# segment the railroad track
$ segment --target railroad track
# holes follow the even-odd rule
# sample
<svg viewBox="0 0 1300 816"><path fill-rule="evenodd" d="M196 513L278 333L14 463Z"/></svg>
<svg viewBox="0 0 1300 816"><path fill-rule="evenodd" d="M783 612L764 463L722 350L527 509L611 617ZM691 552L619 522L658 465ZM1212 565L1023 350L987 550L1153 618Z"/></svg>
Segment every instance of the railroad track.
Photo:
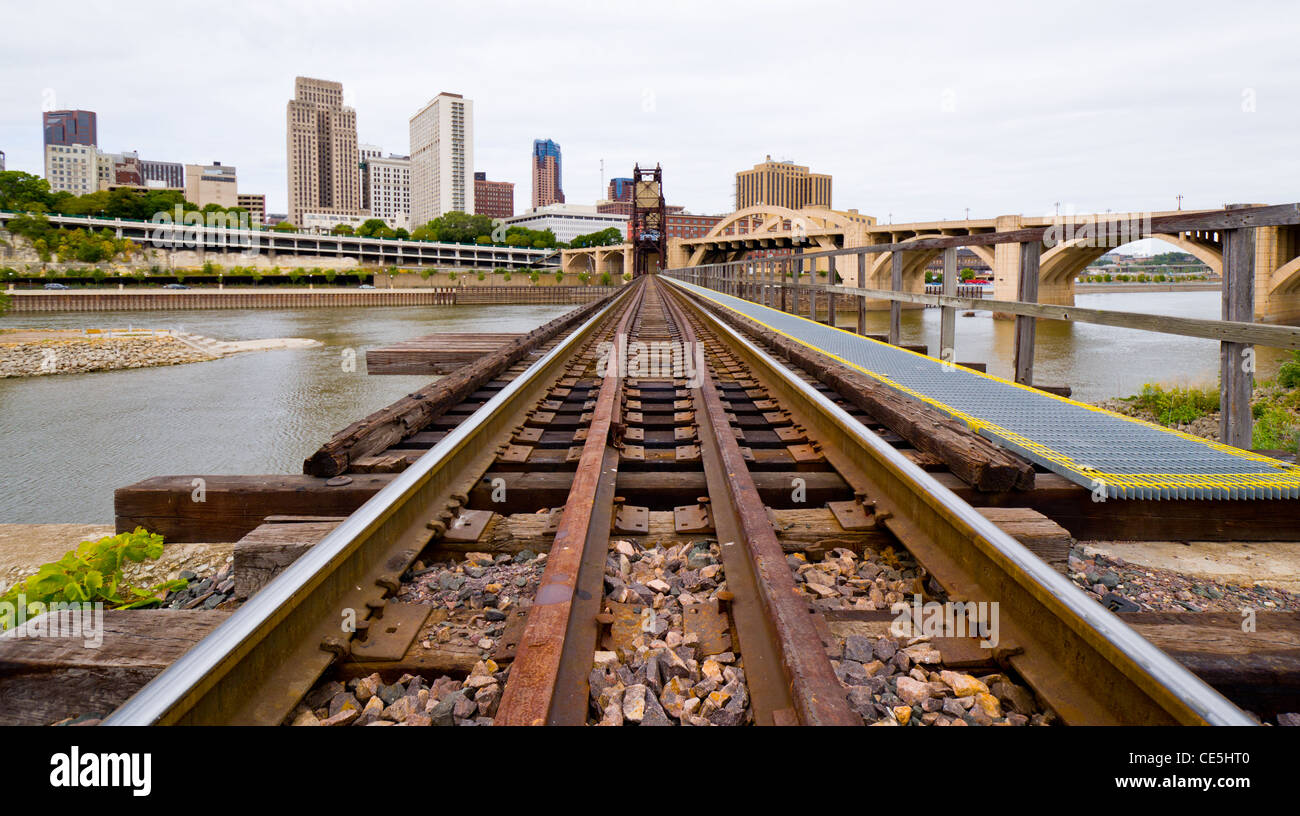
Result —
<svg viewBox="0 0 1300 816"><path fill-rule="evenodd" d="M493 718L499 724L808 724L1023 722L1086 724L1248 723L1245 714L1094 601L849 412L807 375L783 365L667 280L640 279L498 388L469 397L473 413L448 412L445 432L374 496L105 721L110 724L281 724L322 679L336 677L394 631L421 627L424 617L408 618L419 565L468 550L464 528L544 517L549 550L530 595L511 610L518 622L493 643L505 684ZM995 603L1000 620L995 644L947 632L915 641L890 629L914 598L930 603ZM470 573L493 567L470 559L463 568ZM995 685L1017 704L998 702Z"/></svg>

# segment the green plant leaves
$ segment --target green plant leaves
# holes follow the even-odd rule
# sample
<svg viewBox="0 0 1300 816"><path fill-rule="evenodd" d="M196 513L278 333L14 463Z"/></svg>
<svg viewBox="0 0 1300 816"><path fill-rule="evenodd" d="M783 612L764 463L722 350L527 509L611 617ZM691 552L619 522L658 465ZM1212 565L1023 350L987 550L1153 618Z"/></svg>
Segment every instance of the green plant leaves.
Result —
<svg viewBox="0 0 1300 816"><path fill-rule="evenodd" d="M34 574L10 587L0 598L17 607L20 595L27 605L61 602L100 602L113 609L132 609L154 606L160 603L167 592L184 588L188 582L184 580L165 581L148 588L131 587L123 581L122 567L128 561L139 562L160 557L164 548L164 538L138 527L134 531L104 538L94 542L84 541L56 561L42 565Z"/></svg>

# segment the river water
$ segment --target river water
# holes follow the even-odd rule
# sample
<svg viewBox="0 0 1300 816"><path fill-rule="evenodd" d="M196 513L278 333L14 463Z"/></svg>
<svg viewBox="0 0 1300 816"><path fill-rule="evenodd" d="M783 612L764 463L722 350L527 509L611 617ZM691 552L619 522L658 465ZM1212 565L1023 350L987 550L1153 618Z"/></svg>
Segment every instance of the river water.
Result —
<svg viewBox="0 0 1300 816"><path fill-rule="evenodd" d="M245 353L206 363L142 369L0 380L0 523L112 522L112 489L155 475L300 473L303 460L339 429L428 383L431 376L367 376L364 349L438 331L507 332L529 330L573 307L519 305L170 312L75 312L8 315L0 323L5 328L60 328L107 327L179 328L224 340L303 336L323 342L320 348ZM1039 321L1036 360L1037 382L1072 385L1076 398L1089 401L1134 393L1145 383L1204 384L1217 382L1217 342L1075 323ZM990 373L1010 378L1013 323L981 313L957 319L957 361L988 362ZM1218 293L1125 293L1079 295L1078 306L1210 318L1219 316ZM903 341L938 346L938 309L904 311ZM1281 355L1260 348L1260 373L1270 377ZM869 332L885 332L888 313L869 312ZM346 371L343 364L348 349L356 353L356 371Z"/></svg>
<svg viewBox="0 0 1300 816"><path fill-rule="evenodd" d="M365 349L435 332L525 332L575 307L567 305L460 306L438 306L223 310L29 313L8 315L0 321L3 328L72 328L97 327L178 328L223 340L293 337L319 339L323 347L243 353L208 362L174 366L0 380L0 523L111 522L113 489L155 475L301 473L302 461L341 428L437 379L431 375L366 375ZM349 349L355 356L355 371L344 370Z"/></svg>

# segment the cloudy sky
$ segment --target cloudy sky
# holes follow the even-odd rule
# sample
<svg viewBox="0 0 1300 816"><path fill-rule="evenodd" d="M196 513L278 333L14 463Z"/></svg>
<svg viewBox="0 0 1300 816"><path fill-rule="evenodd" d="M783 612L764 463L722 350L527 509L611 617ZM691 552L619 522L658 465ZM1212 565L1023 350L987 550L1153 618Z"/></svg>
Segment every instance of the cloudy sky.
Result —
<svg viewBox="0 0 1300 816"><path fill-rule="evenodd" d="M563 148L565 194L572 203L591 203L602 196L601 176L627 175L634 162L664 165L667 199L699 213L731 210L735 172L773 155L834 175L834 205L901 221L1054 211L1172 210L1180 193L1185 207L1215 207L1227 202L1288 202L1300 199L1300 17L1284 3L1115 2L992 3L742 2L350 3L343 2L85 3L8 3L0 20L0 144L10 168L42 173L41 106L96 110L102 149L160 160L237 165L241 192L266 192L270 212L286 211L285 110L296 74L341 81L358 117L359 138L391 152L408 153L408 118L439 91L460 92L475 102L475 168L516 184L516 210L530 202L529 153L533 138L554 138Z"/></svg>

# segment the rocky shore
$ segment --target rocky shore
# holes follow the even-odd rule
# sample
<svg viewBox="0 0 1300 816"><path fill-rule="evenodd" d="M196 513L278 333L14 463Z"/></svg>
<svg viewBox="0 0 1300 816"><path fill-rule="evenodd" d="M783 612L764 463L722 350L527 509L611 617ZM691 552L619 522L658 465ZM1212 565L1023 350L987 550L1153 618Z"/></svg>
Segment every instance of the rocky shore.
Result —
<svg viewBox="0 0 1300 816"><path fill-rule="evenodd" d="M0 334L0 378L36 376L173 365L210 360L213 356L168 336L87 339L61 339L7 344Z"/></svg>

